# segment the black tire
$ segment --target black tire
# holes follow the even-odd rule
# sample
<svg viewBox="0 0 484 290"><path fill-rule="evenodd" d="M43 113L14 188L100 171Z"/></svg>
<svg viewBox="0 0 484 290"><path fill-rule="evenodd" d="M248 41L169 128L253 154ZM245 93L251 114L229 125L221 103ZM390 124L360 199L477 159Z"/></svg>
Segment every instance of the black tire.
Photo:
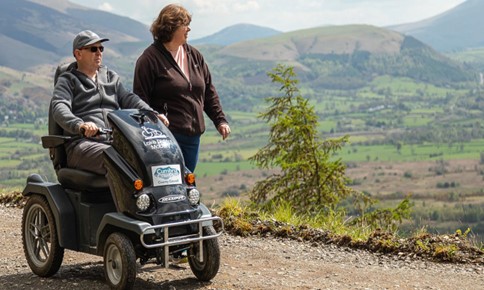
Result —
<svg viewBox="0 0 484 290"><path fill-rule="evenodd" d="M106 241L103 254L104 260L104 272L107 283L113 289L132 289L136 278L136 255L131 241L127 236L118 232L110 234Z"/></svg>
<svg viewBox="0 0 484 290"><path fill-rule="evenodd" d="M64 254L64 248L59 245L58 235L55 220L51 209L45 197L38 195L32 195L28 200L24 208L22 216L22 241L25 256L29 266L34 274L43 277L49 277L55 274L59 269L62 263Z"/></svg>
<svg viewBox="0 0 484 290"><path fill-rule="evenodd" d="M194 275L201 281L209 281L215 277L218 272L220 264L220 250L217 238L207 240L203 241L203 262L199 262L199 243L194 243L193 247L190 248L188 254L188 261L191 269ZM208 226L203 228L203 235L210 235L217 234L213 226Z"/></svg>

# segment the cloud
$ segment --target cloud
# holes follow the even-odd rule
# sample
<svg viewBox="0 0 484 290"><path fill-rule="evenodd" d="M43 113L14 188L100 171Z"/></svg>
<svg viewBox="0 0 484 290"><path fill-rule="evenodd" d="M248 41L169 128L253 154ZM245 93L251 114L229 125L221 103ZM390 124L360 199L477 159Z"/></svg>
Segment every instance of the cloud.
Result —
<svg viewBox="0 0 484 290"><path fill-rule="evenodd" d="M228 0L224 1L216 0L187 0L182 3L192 14L195 10L197 14L206 15L211 15L215 16L218 14L226 15L235 13L257 11L260 7L258 1L253 0L249 1L239 0Z"/></svg>
<svg viewBox="0 0 484 290"><path fill-rule="evenodd" d="M369 24L377 26L382 26L405 23L422 20L436 15L456 6L466 0L327 0L177 0L173 1L167 0L69 0L85 6L92 7L136 19L148 25L157 17L160 10L169 3L178 3L184 6L193 15L191 36L195 38L211 34L231 25L242 23L247 23L274 28L283 31L289 31L326 25L359 24Z"/></svg>
<svg viewBox="0 0 484 290"><path fill-rule="evenodd" d="M106 2L103 3L97 7L100 11L101 10L109 12L113 12L114 11L113 7L110 3Z"/></svg>
<svg viewBox="0 0 484 290"><path fill-rule="evenodd" d="M235 11L233 12L237 12L254 11L259 10L260 7L257 1L242 1L242 3L237 3L234 5Z"/></svg>

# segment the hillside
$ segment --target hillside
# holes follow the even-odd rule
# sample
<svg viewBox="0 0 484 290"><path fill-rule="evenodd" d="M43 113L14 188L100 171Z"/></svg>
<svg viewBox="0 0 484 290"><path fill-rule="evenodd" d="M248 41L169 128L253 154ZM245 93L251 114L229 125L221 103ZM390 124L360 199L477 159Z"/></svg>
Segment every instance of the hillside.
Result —
<svg viewBox="0 0 484 290"><path fill-rule="evenodd" d="M443 86L454 86L461 82L472 81L476 74L471 68L446 57L414 38L386 29L364 25L348 25L342 26L321 27L285 33L266 38L236 43L219 49L202 49L205 53L216 79L221 83L221 90L226 95L237 94L237 89L244 89L244 95L261 95L268 93L264 86L267 82L266 74L278 63L285 63L295 67L302 85L315 91L327 89L344 90L353 90L366 86L374 79L382 76L405 77L420 82ZM254 102L245 99L245 104Z"/></svg>
<svg viewBox="0 0 484 290"><path fill-rule="evenodd" d="M73 4L65 0L34 1L20 0L1 0L0 5L0 49L0 66L5 66L19 70L26 70L37 65L58 63L64 57L71 55L72 38L80 31L86 29L101 31L103 35L111 39L111 47L121 46L125 43L145 42L150 40L151 36L146 26L134 20L106 12L90 9ZM113 54L117 53L113 50Z"/></svg>
<svg viewBox="0 0 484 290"><path fill-rule="evenodd" d="M306 55L327 55L331 54L340 55L350 55L359 51L366 51L371 53L380 54L394 55L399 53L404 36L398 33L372 26L362 25L345 25L341 26L330 26L301 30L280 34L276 36L234 44L226 47L221 50L219 54L253 60L272 61L294 61Z"/></svg>
<svg viewBox="0 0 484 290"><path fill-rule="evenodd" d="M285 62L297 67L303 82L310 83L313 89L327 88L352 89L364 86L375 76L386 75L409 77L416 80L438 84L466 81L473 77L469 69L442 57L425 44L410 37L390 30L364 25L355 25L322 27L283 33L264 27L247 24L239 24L225 29L206 38L190 41L206 53L213 71L220 72L221 82L229 84L251 85L265 79L265 73L279 62ZM0 3L0 16L3 21L0 24L0 65L22 71L29 70L36 73L39 65L56 65L70 55L70 48L73 36L82 29L93 29L112 39L105 54L105 61L123 77L129 88L135 59L151 40L148 27L134 20L98 10L90 9L70 3L66 0L17 0L5 0ZM220 49L208 45L227 45ZM222 79L226 75L236 79ZM233 91L239 88L233 87L227 89ZM459 17L469 16L458 14ZM239 81L242 75L243 81Z"/></svg>
<svg viewBox="0 0 484 290"><path fill-rule="evenodd" d="M417 22L389 27L391 29L414 37L429 45L439 51L444 52L448 52L465 50L471 48L484 47L484 35L481 28L484 26L484 19L481 12L484 11L484 1L478 0L468 0L452 9L434 17Z"/></svg>
<svg viewBox="0 0 484 290"><path fill-rule="evenodd" d="M383 76L406 77L415 81L441 86L454 86L474 79L476 74L471 68L447 58L416 39L390 30L366 25L346 25L314 28L279 34L273 36L237 42L227 46L199 45L198 48L203 51L216 82L218 91L229 98L223 102L227 109L251 110L260 103L263 98L271 94L271 89L266 74L279 63L284 63L294 66L303 86L315 91L327 89L352 90L365 87L376 78ZM15 42L19 45L12 51L7 50L0 58L9 63L16 59L11 55L23 53L29 56L47 54L51 57L43 57L24 65L33 65L38 62L34 72L48 76L53 75L54 67L49 61L56 65L66 58L61 51L69 51L71 34L64 32L65 43L63 49L55 48L56 37L46 38L44 46L33 46L5 36L5 43ZM119 73L128 88L131 86L133 67L138 51L149 43L145 41L137 41L127 34L123 37L112 36L129 42L117 43L111 40L105 55L105 63ZM57 10L42 8L36 7L42 16L44 12L56 21L46 21L47 25L52 25L66 16ZM5 86L4 93L16 99L24 94L16 94L10 89L24 86L21 81L13 79L10 83L20 82L18 86ZM29 38L27 31L37 31L35 27L26 28L25 22L23 28L10 31L22 31L23 38ZM69 8L64 10L89 13L94 11ZM24 57L21 62L30 62L29 57ZM38 4L24 1L25 6ZM51 89L48 82L42 89ZM121 58L120 53L127 54ZM9 32L12 36L17 34Z"/></svg>

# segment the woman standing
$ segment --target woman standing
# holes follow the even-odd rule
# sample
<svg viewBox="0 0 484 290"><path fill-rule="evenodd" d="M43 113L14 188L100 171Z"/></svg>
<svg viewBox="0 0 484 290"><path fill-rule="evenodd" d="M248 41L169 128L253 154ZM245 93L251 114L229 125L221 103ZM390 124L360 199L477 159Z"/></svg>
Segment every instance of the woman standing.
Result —
<svg viewBox="0 0 484 290"><path fill-rule="evenodd" d="M142 54L138 59L135 67L133 91L160 113L165 115L169 121L169 128L179 144L183 153L186 167L193 172L197 164L201 134L205 132L204 111L225 140L230 135L230 129L224 113L216 90L212 83L211 75L202 55L199 51L187 43L188 33L190 29L191 16L185 8L179 5L171 4L163 8L153 23L150 30L155 40Z"/></svg>

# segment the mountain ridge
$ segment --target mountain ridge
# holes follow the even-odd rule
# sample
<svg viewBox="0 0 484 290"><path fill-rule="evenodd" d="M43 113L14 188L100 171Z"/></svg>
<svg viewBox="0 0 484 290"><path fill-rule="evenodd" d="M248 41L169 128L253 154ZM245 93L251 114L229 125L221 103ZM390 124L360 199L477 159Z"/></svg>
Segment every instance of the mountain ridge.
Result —
<svg viewBox="0 0 484 290"><path fill-rule="evenodd" d="M152 37L147 26L130 18L74 4L66 0L5 0L0 3L0 16L3 20L0 24L0 48L2 52L0 59L0 65L6 66L21 70L27 70L38 65L49 63L54 64L71 55L70 48L72 40L76 33L83 29L91 29L111 39L108 50L105 55L107 61L124 57L135 57L152 41ZM258 46L258 50L249 50L263 60L269 55L273 55L274 59L293 59L299 55L301 50L314 51L320 53L327 48L318 44L317 37L313 38L317 43L290 44L291 48L283 47L277 40L278 35L282 39L311 31L319 31L319 27L282 33L271 28L242 23L225 28L215 34L199 39L189 40L190 44L201 46L209 44L223 46L222 52L228 56L243 56L245 52L239 51L246 41ZM345 36L343 29L351 26L325 26L332 28L327 31L334 31L336 42L343 45L332 50L341 51L356 50L355 45L361 46L358 49L373 45L374 49L380 47L384 50L389 50L392 44L396 50L402 37L389 31L399 32L404 35L410 35L426 43L432 43L432 39L428 40L417 33L411 33L420 30L435 29L436 25L447 19L452 19L472 14L468 11L484 6L484 1L468 0L459 6L433 18L425 20L418 24L409 24L399 29L395 26L384 33L389 37L381 39L386 43L368 43L349 38L345 44L338 40ZM458 42L455 38L445 37L451 41ZM437 33L432 33L434 39L439 37ZM266 51L280 50L278 54ZM480 40L476 40L476 45L480 45ZM271 44L268 39L275 42Z"/></svg>
<svg viewBox="0 0 484 290"><path fill-rule="evenodd" d="M484 19L481 14L484 9L484 1L478 0L467 0L454 8L433 17L416 22L392 26L388 26L387 28L409 35L411 35L433 47L435 49L442 52L447 52L460 51L471 48L484 47L484 36L479 28L484 26Z"/></svg>
<svg viewBox="0 0 484 290"><path fill-rule="evenodd" d="M294 60L304 54L350 54L357 50L394 54L399 52L404 36L396 32L382 29L375 26L365 25L343 25L339 26L326 26L289 32L262 39L257 39L236 43L226 47L222 48L221 53L232 56L260 60ZM252 47L256 47L256 49L249 49Z"/></svg>
<svg viewBox="0 0 484 290"><path fill-rule="evenodd" d="M259 39L236 43L219 49L210 61L213 65L221 70L225 67L230 67L232 81L243 75L247 75L249 71L260 72L267 71L279 63L287 63L295 67L302 81L315 88L352 89L363 86L376 76L386 75L408 77L415 80L429 82L443 85L472 79L472 72L462 64L458 63L439 53L429 46L413 37L379 27L367 25L346 25L334 27L326 26L281 34L267 38ZM245 85L249 85L248 79L258 82L256 77L245 79ZM232 68L238 68L238 74ZM347 80L344 85L341 80ZM226 75L220 75L222 79Z"/></svg>
<svg viewBox="0 0 484 290"><path fill-rule="evenodd" d="M470 70L438 53L432 48L410 35L405 35L396 31L369 25L355 25L325 26L282 33L263 27L246 24L231 26L220 34L225 35L234 29L252 31L256 30L271 34L265 37L254 35L249 39L234 41L227 45L197 45L204 53L214 75L223 81L222 89L233 92L235 88L227 88L226 84L240 84L244 86L260 83L265 78L265 74L278 63L283 62L294 66L300 75L302 81L315 88L352 89L363 86L375 76L384 75L405 76L413 79L442 85L469 79ZM105 54L105 62L122 76L128 88L132 79L134 62L143 49L152 42L148 27L134 20L105 12L77 6L65 0L32 1L22 0L6 0L0 3L0 16L7 20L0 23L0 46L3 52L0 58L0 65L11 67L20 71L48 65L54 66L68 58L72 59L71 52L72 39L79 30L90 28L111 39ZM40 4L59 6L54 9ZM137 24L129 29L122 27Z"/></svg>

